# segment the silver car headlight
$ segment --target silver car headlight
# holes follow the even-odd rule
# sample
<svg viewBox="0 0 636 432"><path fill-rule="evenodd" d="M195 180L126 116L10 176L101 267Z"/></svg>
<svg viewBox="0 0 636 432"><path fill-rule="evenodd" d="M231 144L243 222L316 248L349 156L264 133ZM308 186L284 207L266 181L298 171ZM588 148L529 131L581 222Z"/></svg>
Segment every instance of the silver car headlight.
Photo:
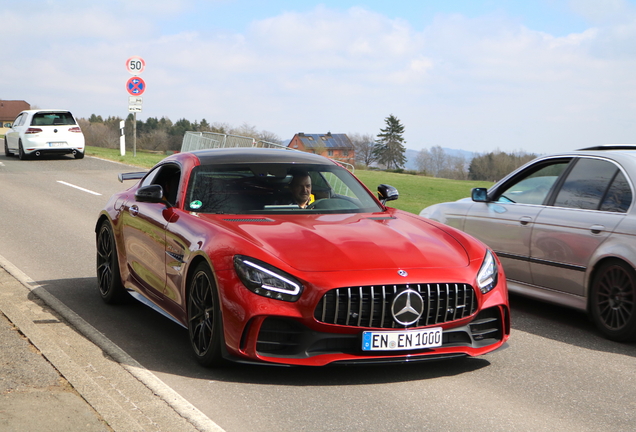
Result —
<svg viewBox="0 0 636 432"><path fill-rule="evenodd" d="M498 280L498 269L497 262L493 254L490 250L487 250L484 260L479 271L477 275L477 283L482 293L485 294L492 290L497 284Z"/></svg>
<svg viewBox="0 0 636 432"><path fill-rule="evenodd" d="M291 302L298 300L303 289L303 285L292 276L264 262L246 256L236 255L234 258L234 266L239 277L242 282L248 289L256 294L266 297Z"/></svg>

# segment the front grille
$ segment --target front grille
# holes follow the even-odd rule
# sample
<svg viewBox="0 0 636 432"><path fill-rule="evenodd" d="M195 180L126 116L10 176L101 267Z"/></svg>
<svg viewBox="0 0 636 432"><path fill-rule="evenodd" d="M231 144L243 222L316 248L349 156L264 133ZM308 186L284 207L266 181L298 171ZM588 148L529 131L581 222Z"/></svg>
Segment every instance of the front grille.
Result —
<svg viewBox="0 0 636 432"><path fill-rule="evenodd" d="M338 288L329 291L322 297L314 312L315 319L323 323L357 327L388 328L405 327L396 323L392 316L391 309L395 295L407 289L411 289L419 292L424 302L424 311L418 321L407 327L418 327L445 323L469 316L477 311L477 302L474 290L471 285L458 283L433 283L429 284L416 284Z"/></svg>

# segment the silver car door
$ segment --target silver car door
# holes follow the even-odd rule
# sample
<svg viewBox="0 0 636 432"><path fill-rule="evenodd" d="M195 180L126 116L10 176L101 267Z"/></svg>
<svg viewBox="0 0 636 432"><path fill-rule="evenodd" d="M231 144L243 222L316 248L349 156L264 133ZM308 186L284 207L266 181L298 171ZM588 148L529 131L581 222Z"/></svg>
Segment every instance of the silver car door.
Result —
<svg viewBox="0 0 636 432"><path fill-rule="evenodd" d="M565 171L571 159L560 159L540 162L529 166L521 172L489 193L490 203L476 203L470 209L467 215L464 230L485 243L495 251L501 260L508 280L531 285L532 279L529 260L532 231L536 220L545 207L545 203L560 174Z"/></svg>
<svg viewBox="0 0 636 432"><path fill-rule="evenodd" d="M531 248L531 270L534 284L547 289L581 296L585 294L585 274L590 258L594 252L607 238L624 218L631 202L631 189L624 175L617 165L610 161L590 158L580 158L575 164L555 197L553 205L547 207L538 215L532 235Z"/></svg>

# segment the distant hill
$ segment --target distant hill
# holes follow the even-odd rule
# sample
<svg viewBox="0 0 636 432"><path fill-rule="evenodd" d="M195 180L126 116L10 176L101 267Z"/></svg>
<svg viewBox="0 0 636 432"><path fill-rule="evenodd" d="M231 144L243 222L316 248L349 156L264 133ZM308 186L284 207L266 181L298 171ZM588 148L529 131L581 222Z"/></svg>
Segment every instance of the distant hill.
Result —
<svg viewBox="0 0 636 432"><path fill-rule="evenodd" d="M405 165L405 169L410 170L417 170L416 160L419 153L419 150L406 149L405 155L407 159L407 161ZM471 161L475 155L475 152L467 151L463 150L459 150L448 148L442 148L446 154L454 156L459 156L464 158L467 162L467 163Z"/></svg>

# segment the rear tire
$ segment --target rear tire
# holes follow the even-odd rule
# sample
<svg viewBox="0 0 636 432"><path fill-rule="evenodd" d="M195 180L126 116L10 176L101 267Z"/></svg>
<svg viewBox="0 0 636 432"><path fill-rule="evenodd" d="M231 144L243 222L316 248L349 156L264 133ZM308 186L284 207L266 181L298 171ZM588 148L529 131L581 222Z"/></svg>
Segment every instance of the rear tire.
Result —
<svg viewBox="0 0 636 432"><path fill-rule="evenodd" d="M26 153L24 151L23 146L21 140L19 142L19 159L22 160L26 160L28 157Z"/></svg>
<svg viewBox="0 0 636 432"><path fill-rule="evenodd" d="M622 342L636 340L636 272L624 261L614 260L605 263L601 266L595 275L591 289L590 306L592 317L599 330L609 339Z"/></svg>
<svg viewBox="0 0 636 432"><path fill-rule="evenodd" d="M75 153L74 156L75 159L83 159L84 157L84 152L79 152L79 151Z"/></svg>
<svg viewBox="0 0 636 432"><path fill-rule="evenodd" d="M104 221L100 226L97 236L97 254L96 265L98 286L101 297L104 302L108 304L118 304L123 302L128 298L128 294L123 285L121 278L115 240L111 225L108 221Z"/></svg>
<svg viewBox="0 0 636 432"><path fill-rule="evenodd" d="M188 292L188 329L190 342L196 359L203 367L212 367L222 365L224 361L222 355L222 323L218 296L213 276L208 265L202 262L198 264L189 283Z"/></svg>
<svg viewBox="0 0 636 432"><path fill-rule="evenodd" d="M4 147L5 155L6 157L10 157L13 156L13 152L10 151L8 147L7 140L6 136L4 139Z"/></svg>

